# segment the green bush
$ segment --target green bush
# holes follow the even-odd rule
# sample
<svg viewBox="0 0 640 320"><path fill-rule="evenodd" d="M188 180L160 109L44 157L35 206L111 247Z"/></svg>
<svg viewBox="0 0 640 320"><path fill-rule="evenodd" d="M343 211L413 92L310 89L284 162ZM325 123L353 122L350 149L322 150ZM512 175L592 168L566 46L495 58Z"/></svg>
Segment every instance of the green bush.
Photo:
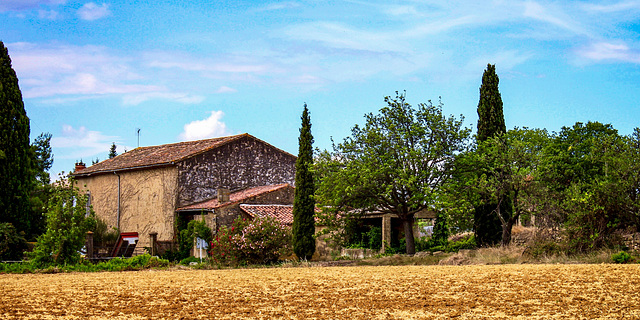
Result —
<svg viewBox="0 0 640 320"><path fill-rule="evenodd" d="M473 234L469 236L470 237L460 239L460 240L454 242L450 242L446 247L445 251L450 252L456 252L460 250L467 249L473 249L477 248L477 245L475 240L475 236Z"/></svg>
<svg viewBox="0 0 640 320"><path fill-rule="evenodd" d="M27 243L22 233L18 233L15 227L10 223L0 223L0 260L4 261L9 260L23 260L23 253L27 248Z"/></svg>
<svg viewBox="0 0 640 320"><path fill-rule="evenodd" d="M533 258L557 256L563 251L561 246L555 242L550 240L546 240L542 241L537 241L530 245L524 250L523 255L528 256Z"/></svg>
<svg viewBox="0 0 640 320"><path fill-rule="evenodd" d="M628 262L631 261L632 258L630 254L626 252L622 251L618 252L620 253L614 254L612 256L612 261L615 263L623 264Z"/></svg>
<svg viewBox="0 0 640 320"><path fill-rule="evenodd" d="M169 261L146 254L125 259L121 258L116 258L106 261L94 264L86 260L81 261L75 264L59 265L48 265L44 267L32 261L28 261L20 263L0 263L0 273L46 273L69 272L90 272L113 271L121 271L140 270L154 268L165 267L169 265Z"/></svg>
<svg viewBox="0 0 640 320"><path fill-rule="evenodd" d="M47 229L45 233L39 237L33 251L29 255L35 264L41 267L52 265L63 265L68 264L72 265L78 263L81 259L79 251L85 245L86 237L86 232L90 230L95 224L95 220L91 217L86 219L87 211L87 197L80 194L77 188L73 187L56 187L53 191L48 207L46 218Z"/></svg>
<svg viewBox="0 0 640 320"><path fill-rule="evenodd" d="M264 218L256 218L252 220L236 219L231 228L225 227L220 228L218 233L212 241L209 253L213 261L220 264L231 265L262 264L276 262L280 256L284 256L292 254L291 233L291 228L281 224L274 218L270 217Z"/></svg>

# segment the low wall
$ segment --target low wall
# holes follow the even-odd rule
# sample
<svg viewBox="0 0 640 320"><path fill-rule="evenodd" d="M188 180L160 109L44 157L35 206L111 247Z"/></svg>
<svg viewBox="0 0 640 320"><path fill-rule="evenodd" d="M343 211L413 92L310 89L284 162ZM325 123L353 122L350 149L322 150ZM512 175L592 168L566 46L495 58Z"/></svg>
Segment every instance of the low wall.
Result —
<svg viewBox="0 0 640 320"><path fill-rule="evenodd" d="M623 241L626 246L629 247L630 251L632 251L640 253L640 233L635 233L633 234L623 235Z"/></svg>
<svg viewBox="0 0 640 320"><path fill-rule="evenodd" d="M360 259L369 258L374 256L378 254L380 254L380 250L366 249L348 249L342 248L340 254L342 256L346 256L351 258L352 259Z"/></svg>

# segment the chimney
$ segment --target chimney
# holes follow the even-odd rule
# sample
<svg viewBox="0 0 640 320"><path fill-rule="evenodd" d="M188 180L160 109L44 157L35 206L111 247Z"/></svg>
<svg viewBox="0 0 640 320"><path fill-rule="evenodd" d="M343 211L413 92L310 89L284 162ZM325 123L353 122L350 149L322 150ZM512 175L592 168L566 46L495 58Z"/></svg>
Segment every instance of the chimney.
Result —
<svg viewBox="0 0 640 320"><path fill-rule="evenodd" d="M78 172L84 169L86 169L86 165L81 161L76 163L75 164L75 171L73 172Z"/></svg>
<svg viewBox="0 0 640 320"><path fill-rule="evenodd" d="M230 193L229 189L223 188L218 188L217 193L217 198L219 202L220 203L224 203L229 201L230 199L229 197Z"/></svg>

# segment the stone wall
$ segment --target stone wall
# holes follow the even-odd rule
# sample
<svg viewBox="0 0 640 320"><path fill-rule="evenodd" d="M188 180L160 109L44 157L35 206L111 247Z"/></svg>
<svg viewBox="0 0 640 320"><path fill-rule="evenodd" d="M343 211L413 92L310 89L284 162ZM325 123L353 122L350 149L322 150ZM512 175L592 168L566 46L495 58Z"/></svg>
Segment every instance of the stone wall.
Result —
<svg viewBox="0 0 640 320"><path fill-rule="evenodd" d="M232 192L251 187L285 183L295 184L295 163L296 157L255 138L247 136L240 139L193 157L184 161L177 163L179 191L178 206L183 206L217 196L217 188L226 188Z"/></svg>
<svg viewBox="0 0 640 320"><path fill-rule="evenodd" d="M637 252L635 253L640 253L640 233L636 233L632 234L624 235L623 238L624 244L632 251Z"/></svg>
<svg viewBox="0 0 640 320"><path fill-rule="evenodd" d="M213 215L209 214L205 219L207 223L214 231L221 226L231 226L234 220L238 217L251 218L243 212L239 207L240 203L235 203L221 208L215 209ZM243 204L276 204L289 205L293 204L294 196L294 187L287 187L265 194L264 194L247 199L241 202Z"/></svg>

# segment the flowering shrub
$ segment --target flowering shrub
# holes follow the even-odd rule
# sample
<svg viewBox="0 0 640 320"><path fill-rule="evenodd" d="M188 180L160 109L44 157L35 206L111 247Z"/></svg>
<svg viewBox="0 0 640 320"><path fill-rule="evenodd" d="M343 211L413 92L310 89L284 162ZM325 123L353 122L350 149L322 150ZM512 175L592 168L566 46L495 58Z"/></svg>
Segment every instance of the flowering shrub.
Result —
<svg viewBox="0 0 640 320"><path fill-rule="evenodd" d="M247 220L239 218L234 221L231 228L225 227L221 227L211 243L209 254L215 262L228 265L237 264L262 264L274 262L278 260L280 256L291 254L291 228L281 224L271 216L264 218L256 218L252 220Z"/></svg>

